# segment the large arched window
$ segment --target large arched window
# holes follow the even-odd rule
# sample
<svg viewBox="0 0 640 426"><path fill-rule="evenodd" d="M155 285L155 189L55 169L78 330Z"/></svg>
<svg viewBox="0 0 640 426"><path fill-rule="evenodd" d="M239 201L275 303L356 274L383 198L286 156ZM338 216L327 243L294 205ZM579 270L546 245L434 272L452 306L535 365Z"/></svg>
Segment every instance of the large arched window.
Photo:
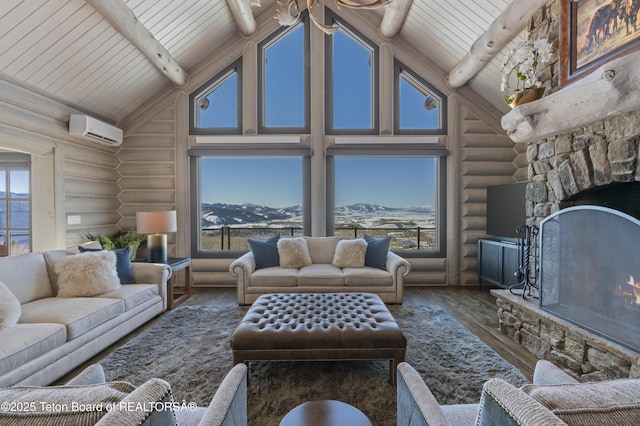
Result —
<svg viewBox="0 0 640 426"><path fill-rule="evenodd" d="M191 164L192 257L234 257L249 249L247 239L264 238L279 232L284 235L310 235L311 226L326 225L326 235L360 237L364 234L392 237L392 248L409 256L426 257L445 257L446 189L446 152L443 135L447 134L447 97L424 78L389 55L380 58L378 46L335 13L325 8L325 23L339 27L335 34L325 36L324 43L310 43L310 25L306 13L295 25L280 28L245 50L256 57L246 58L243 64L255 64L255 70L245 69L246 87L245 100L255 98L258 104L240 107L243 91L241 75L242 57L191 95L191 110L205 118L206 112L197 109L202 101L235 96L235 103L227 102L232 113L237 110L237 129L223 123L217 128L207 128L204 134L220 135L216 137L198 137L190 152ZM310 58L326 66L310 73ZM312 104L317 112L324 104L324 115L310 116ZM394 107L380 109L381 85L386 104ZM242 111L247 115L243 134ZM243 136L224 136L226 131Z"/></svg>

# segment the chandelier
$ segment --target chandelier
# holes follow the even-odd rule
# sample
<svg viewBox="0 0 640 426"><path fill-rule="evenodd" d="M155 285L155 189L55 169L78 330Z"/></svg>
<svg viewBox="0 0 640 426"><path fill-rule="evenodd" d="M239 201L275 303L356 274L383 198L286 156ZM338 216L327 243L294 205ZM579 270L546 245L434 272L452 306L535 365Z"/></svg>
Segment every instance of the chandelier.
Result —
<svg viewBox="0 0 640 426"><path fill-rule="evenodd" d="M278 20L279 24L283 26L293 26L300 20L300 13L299 0L286 0L280 1L278 0L276 14L273 18ZM384 6L393 0L373 0L361 3L353 0L334 0L336 7L340 8L342 6L353 9L377 9ZM306 0L310 18L317 27L327 34L332 35L340 28L336 25L327 25L321 22L314 14L314 6L321 4L323 0ZM260 7L260 0L251 0L251 6L255 6Z"/></svg>

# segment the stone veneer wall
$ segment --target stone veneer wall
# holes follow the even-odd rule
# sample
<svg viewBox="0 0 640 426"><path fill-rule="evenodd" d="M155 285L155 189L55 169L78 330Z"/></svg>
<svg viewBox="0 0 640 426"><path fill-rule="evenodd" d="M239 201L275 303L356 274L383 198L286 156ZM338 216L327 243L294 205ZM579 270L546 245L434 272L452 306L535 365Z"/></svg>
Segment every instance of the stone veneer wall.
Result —
<svg viewBox="0 0 640 426"><path fill-rule="evenodd" d="M543 218L559 210L560 202L584 190L617 182L625 182L640 181L640 164L638 157L640 138L640 109L629 113L618 115L569 132L530 143L527 147L528 173L530 182L527 187L527 215L530 224L538 225Z"/></svg>
<svg viewBox="0 0 640 426"><path fill-rule="evenodd" d="M640 180L640 165L637 159L638 155L640 134L640 110L624 114L615 115L602 121L543 139L528 143L526 150L528 184L527 193L527 210L528 224L537 225L548 215L559 210L559 203L583 190L616 182L627 182ZM538 79L548 88L547 92L559 91L558 70L559 15L560 5L559 0L552 0L532 17L528 25L529 37L536 39L547 38L554 47L554 59L538 72Z"/></svg>

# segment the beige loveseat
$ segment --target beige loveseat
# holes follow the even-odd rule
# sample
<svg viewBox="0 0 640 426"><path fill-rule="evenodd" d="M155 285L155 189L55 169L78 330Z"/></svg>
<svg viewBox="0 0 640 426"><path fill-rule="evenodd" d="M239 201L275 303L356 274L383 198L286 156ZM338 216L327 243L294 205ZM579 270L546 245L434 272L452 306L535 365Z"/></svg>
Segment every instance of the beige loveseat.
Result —
<svg viewBox="0 0 640 426"><path fill-rule="evenodd" d="M536 364L532 384L518 388L498 378L488 380L484 385L479 404L439 405L417 371L406 363L400 363L397 372L397 426L494 426L498 425L547 426L573 425L588 426L614 425L619 426L634 426L640 424L640 379L624 379L581 383L548 361L541 360Z"/></svg>
<svg viewBox="0 0 640 426"><path fill-rule="evenodd" d="M4 283L3 288L13 294L19 303L17 324L0 331L0 387L19 385L47 385L67 373L151 319L166 310L166 282L172 273L167 265L140 263L132 263L132 270L136 284L123 284L120 289L93 297L56 297L57 285L56 263L62 259L77 254L77 250L55 250L0 258L0 282Z"/></svg>
<svg viewBox="0 0 640 426"><path fill-rule="evenodd" d="M198 407L193 403L174 401L170 384L161 379L153 378L138 386L123 381L105 382L104 372L100 364L92 364L65 385L45 387L17 387L0 389L0 399L3 403L0 409L0 425L89 425L110 426L141 425L220 426L247 426L247 367L243 364L236 365L226 376L218 388L208 407Z"/></svg>
<svg viewBox="0 0 640 426"><path fill-rule="evenodd" d="M353 268L335 266L334 258L340 237L304 237L312 264L298 268L276 266L257 269L254 254L251 250L230 264L230 273L237 278L237 288L238 304L252 304L260 295L271 293L352 292L377 294L385 303L401 304L403 299L403 277L410 272L410 263L391 251L386 251L386 257L383 261L384 269L367 266Z"/></svg>

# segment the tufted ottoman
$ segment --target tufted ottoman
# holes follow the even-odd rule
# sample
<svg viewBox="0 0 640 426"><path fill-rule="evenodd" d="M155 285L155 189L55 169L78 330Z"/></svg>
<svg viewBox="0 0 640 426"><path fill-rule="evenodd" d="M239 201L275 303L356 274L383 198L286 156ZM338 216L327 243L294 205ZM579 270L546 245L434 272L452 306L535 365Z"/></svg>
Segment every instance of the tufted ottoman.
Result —
<svg viewBox="0 0 640 426"><path fill-rule="evenodd" d="M395 385L397 364L405 360L406 339L382 300L377 295L366 293L279 293L262 295L253 304L231 337L234 364L253 361L309 360L390 360L390 382Z"/></svg>

